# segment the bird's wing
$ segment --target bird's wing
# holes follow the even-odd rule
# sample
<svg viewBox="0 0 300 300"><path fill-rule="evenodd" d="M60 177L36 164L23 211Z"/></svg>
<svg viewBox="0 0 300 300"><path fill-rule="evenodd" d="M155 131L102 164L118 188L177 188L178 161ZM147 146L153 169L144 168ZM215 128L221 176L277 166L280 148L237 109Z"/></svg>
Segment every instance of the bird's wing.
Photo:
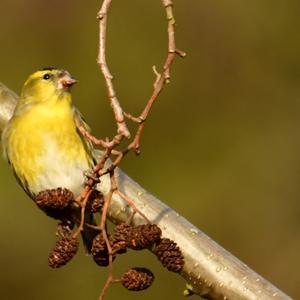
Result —
<svg viewBox="0 0 300 300"><path fill-rule="evenodd" d="M84 136L79 128L82 127L85 131L89 132L91 131L89 126L88 125L85 121L82 115L79 111L79 110L74 107L74 120L77 128L77 132L80 137L85 148L87 152L91 158L93 164L96 164L96 158L94 154L94 148L91 142Z"/></svg>
<svg viewBox="0 0 300 300"><path fill-rule="evenodd" d="M18 173L15 167L11 161L8 153L9 149L8 136L9 135L11 130L12 130L11 123L12 118L6 125L2 133L1 139L3 151L4 158L7 160L13 171L14 175L18 182L26 193L27 193L32 199L33 195L30 191L28 183L25 177Z"/></svg>

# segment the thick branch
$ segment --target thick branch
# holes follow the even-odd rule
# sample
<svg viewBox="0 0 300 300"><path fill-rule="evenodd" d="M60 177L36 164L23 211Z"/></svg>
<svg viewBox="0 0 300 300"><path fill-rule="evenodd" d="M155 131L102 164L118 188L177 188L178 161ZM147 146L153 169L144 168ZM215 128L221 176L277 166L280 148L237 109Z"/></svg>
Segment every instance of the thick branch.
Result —
<svg viewBox="0 0 300 300"><path fill-rule="evenodd" d="M183 251L185 258L185 265L181 274L186 280L189 287L188 291L209 299L228 299L232 300L249 299L292 299L278 289L220 246L215 242L177 213L158 199L146 191L119 169L116 169L116 177L119 190L135 202L136 207L151 221L159 225L163 231L163 235L170 238L176 242ZM17 99L17 95L0 83L0 133L12 115ZM131 209L118 193L115 193L108 211L108 216L114 223L125 222L131 214ZM105 175L99 187L105 195L110 189L110 184L109 175ZM133 222L139 224L146 221L136 213Z"/></svg>

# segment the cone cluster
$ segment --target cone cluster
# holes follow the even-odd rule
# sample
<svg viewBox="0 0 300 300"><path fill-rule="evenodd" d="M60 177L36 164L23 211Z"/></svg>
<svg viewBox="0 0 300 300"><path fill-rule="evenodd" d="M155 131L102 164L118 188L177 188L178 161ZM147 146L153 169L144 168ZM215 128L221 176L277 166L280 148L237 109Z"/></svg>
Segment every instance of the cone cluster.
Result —
<svg viewBox="0 0 300 300"><path fill-rule="evenodd" d="M184 258L182 253L180 249L175 242L170 239L166 238L161 238L161 229L155 224L149 224L141 225L134 227L127 224L123 223L116 226L114 230L114 235L112 241L112 248L114 254L125 253L128 248L135 250L150 249L158 258L163 265L165 267L170 271L180 273L184 265Z"/></svg>
<svg viewBox="0 0 300 300"><path fill-rule="evenodd" d="M155 224L150 223L137 226L133 226L126 223L122 223L114 227L114 234L111 236L99 230L99 232L93 239L91 250L92 257L96 264L102 267L107 267L110 263L109 247L111 251L111 259L114 260L117 255L126 253L127 249L138 250L149 249L155 254L164 267L173 272L181 272L184 265L184 258L180 249L175 242L167 238L162 238L162 230ZM81 217L81 212L80 205L75 202L73 193L65 188L59 188L42 191L35 198L35 202L39 208L45 212L50 217L60 220L58 227L58 239L48 258L48 263L51 268L59 268L65 265L74 257L78 250L79 242L72 232L75 224L78 224L78 212ZM141 291L151 286L154 279L153 273L149 269L136 267L130 269L121 276L120 281L125 288L131 291ZM93 214L101 212L104 204L104 198L102 194L96 190L93 190L86 204L86 214Z"/></svg>

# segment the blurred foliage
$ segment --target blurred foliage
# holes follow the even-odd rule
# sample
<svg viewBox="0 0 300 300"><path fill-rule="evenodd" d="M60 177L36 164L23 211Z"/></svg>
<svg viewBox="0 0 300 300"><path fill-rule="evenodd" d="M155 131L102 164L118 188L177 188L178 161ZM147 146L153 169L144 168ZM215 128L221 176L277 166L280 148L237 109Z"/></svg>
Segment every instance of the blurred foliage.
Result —
<svg viewBox="0 0 300 300"><path fill-rule="evenodd" d="M178 46L189 53L186 59L176 61L172 73L172 80L160 97L147 124L142 141L142 154L141 158L128 157L122 168L144 186L261 274L294 298L300 298L299 256L300 250L300 144L299 139L300 81L300 2L296 0L210 1L174 0L178 25L177 34ZM54 65L68 69L80 82L73 90L74 100L97 135L103 137L112 135L116 130L105 92L102 76L96 63L98 26L95 16L101 1L92 0L87 3L80 1L0 0L0 79L18 93L28 74L44 66ZM81 252L68 266L60 270L52 270L47 267L47 256L54 243L55 223L39 212L17 184L3 159L0 163L0 176L2 192L0 238L0 286L2 299L97 299L107 272L99 268ZM154 77L151 70L151 65L161 66L166 53L166 22L159 1L135 1L114 1L109 20L108 60L113 73L119 98L127 111L138 115L150 94ZM130 253L116 262L116 272L120 274L130 266L148 266L156 273L156 280L152 288L142 293L129 293L120 286L111 287L106 299L182 299L183 280L163 269L150 253Z"/></svg>

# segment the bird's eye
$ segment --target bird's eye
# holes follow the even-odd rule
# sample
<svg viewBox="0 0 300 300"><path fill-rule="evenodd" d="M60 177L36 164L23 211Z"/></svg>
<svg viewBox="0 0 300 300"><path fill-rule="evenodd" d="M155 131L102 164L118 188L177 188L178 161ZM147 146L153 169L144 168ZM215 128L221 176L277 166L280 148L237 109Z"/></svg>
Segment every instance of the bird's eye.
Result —
<svg viewBox="0 0 300 300"><path fill-rule="evenodd" d="M43 78L44 80L48 80L50 77L50 73L49 75L48 73L44 75Z"/></svg>

